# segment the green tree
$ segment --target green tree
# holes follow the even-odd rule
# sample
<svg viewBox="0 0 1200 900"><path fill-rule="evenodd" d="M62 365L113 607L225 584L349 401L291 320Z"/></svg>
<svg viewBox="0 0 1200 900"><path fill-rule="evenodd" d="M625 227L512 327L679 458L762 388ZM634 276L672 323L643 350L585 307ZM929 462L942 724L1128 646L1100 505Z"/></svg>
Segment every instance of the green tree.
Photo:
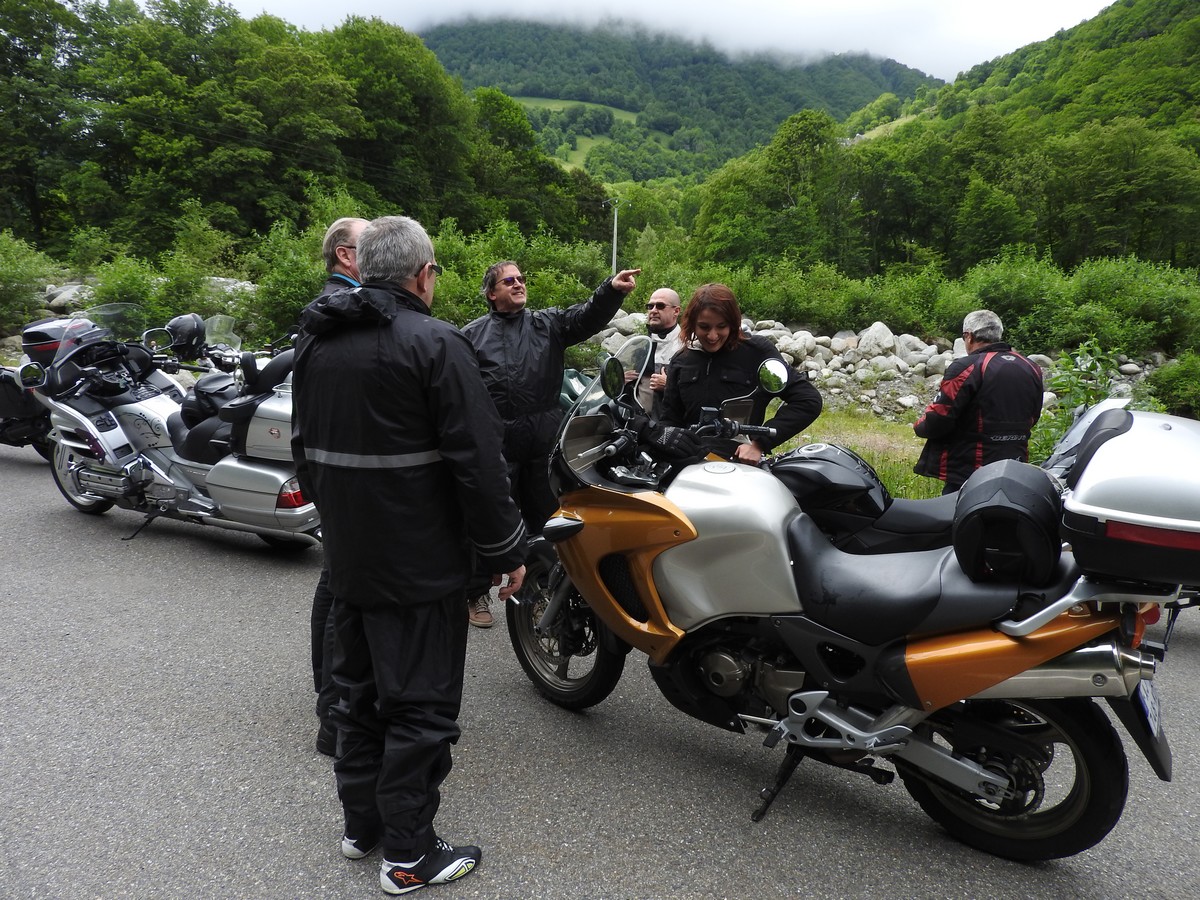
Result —
<svg viewBox="0 0 1200 900"><path fill-rule="evenodd" d="M1022 214L1017 199L1007 192L989 184L980 175L973 175L957 214L955 224L954 260L959 271L963 271L975 263L991 258L1005 246L1024 242L1031 237L1028 219Z"/></svg>
<svg viewBox="0 0 1200 900"><path fill-rule="evenodd" d="M54 215L50 193L64 171L72 169L70 157L64 153L62 135L77 105L70 78L77 50L76 36L81 24L71 4L47 0L0 0L0 69L4 74L0 78L0 229L11 229L17 236L41 242Z"/></svg>

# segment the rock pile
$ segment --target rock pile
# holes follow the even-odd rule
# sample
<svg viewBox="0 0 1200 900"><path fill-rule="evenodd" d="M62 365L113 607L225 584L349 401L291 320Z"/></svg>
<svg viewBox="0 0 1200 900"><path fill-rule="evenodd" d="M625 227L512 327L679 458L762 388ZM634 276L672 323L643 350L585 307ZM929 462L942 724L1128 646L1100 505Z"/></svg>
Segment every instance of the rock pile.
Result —
<svg viewBox="0 0 1200 900"><path fill-rule="evenodd" d="M941 338L931 344L911 334L896 335L880 321L859 332L841 331L833 335L815 335L806 329L795 330L780 322L766 320L750 323L753 332L771 340L788 363L807 372L821 392L828 410L849 407L868 409L875 415L892 420L910 421L933 397L951 360L966 353L961 336L952 343ZM640 313L621 313L595 338L606 351L613 352L631 335L645 333L645 315ZM1122 359L1115 393L1123 393L1165 359L1141 362ZM1053 367L1052 358L1035 353L1028 357L1046 371ZM1043 398L1043 408L1053 406L1058 398L1048 391Z"/></svg>

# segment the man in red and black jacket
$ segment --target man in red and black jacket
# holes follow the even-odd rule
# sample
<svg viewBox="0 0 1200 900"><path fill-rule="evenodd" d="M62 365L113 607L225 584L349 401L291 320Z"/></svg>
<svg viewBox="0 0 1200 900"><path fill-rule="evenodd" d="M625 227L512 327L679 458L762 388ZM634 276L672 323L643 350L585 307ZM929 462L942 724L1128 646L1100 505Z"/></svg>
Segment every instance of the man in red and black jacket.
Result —
<svg viewBox="0 0 1200 900"><path fill-rule="evenodd" d="M955 492L975 469L992 462L1005 459L1027 460L1029 438L1042 409L1043 381L1041 368L1002 342L1003 326L998 316L989 310L977 310L965 316L962 332L968 355L954 360L947 368L937 394L913 426L917 436L928 439L914 470L918 474L937 478L945 482L943 493Z"/></svg>

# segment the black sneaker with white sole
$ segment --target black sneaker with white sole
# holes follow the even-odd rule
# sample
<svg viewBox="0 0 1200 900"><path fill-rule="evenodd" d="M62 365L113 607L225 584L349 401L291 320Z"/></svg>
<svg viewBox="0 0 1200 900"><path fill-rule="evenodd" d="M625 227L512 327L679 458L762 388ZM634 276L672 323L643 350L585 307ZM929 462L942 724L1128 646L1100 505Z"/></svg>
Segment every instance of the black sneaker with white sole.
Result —
<svg viewBox="0 0 1200 900"><path fill-rule="evenodd" d="M467 876L481 860L481 848L473 846L454 847L439 838L434 848L413 866L403 866L384 860L380 873L380 883L385 892L395 895L409 893L428 885L445 883Z"/></svg>
<svg viewBox="0 0 1200 900"><path fill-rule="evenodd" d="M381 840L378 835L354 838L344 834L341 845L342 854L348 859L355 860L364 858L377 848Z"/></svg>

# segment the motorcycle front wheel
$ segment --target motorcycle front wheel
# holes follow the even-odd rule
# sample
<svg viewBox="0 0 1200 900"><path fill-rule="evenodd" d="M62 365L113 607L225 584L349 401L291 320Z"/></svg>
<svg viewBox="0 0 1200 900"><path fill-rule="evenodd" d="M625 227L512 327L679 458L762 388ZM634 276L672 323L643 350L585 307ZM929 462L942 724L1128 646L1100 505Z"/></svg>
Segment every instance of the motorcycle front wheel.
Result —
<svg viewBox="0 0 1200 900"><path fill-rule="evenodd" d="M99 515L105 513L114 506L114 502L91 494L75 490L70 475L70 469L74 464L82 459L73 448L59 442L55 442L51 460L51 470L54 481L60 492L70 505L80 512L91 515Z"/></svg>
<svg viewBox="0 0 1200 900"><path fill-rule="evenodd" d="M1109 720L1091 699L1061 700L967 701L921 725L927 736L1010 780L1013 797L988 801L932 779L908 765L897 765L906 789L926 813L957 839L984 852L1015 860L1034 861L1060 858L1080 853L1100 842L1119 821L1128 793L1128 764L1120 739Z"/></svg>
<svg viewBox="0 0 1200 900"><path fill-rule="evenodd" d="M49 462L53 462L53 457L55 444L49 439L43 436L32 440L31 445L38 454L45 460Z"/></svg>
<svg viewBox="0 0 1200 900"><path fill-rule="evenodd" d="M579 710L593 706L605 699L617 685L623 672L626 653L611 648L602 624L570 584L565 585L569 592L559 614L542 635L535 629L548 607L552 588L568 577L552 554L534 554L528 561L524 586L513 601L506 603L506 619L511 643L521 667L540 693L550 701L566 709Z"/></svg>

